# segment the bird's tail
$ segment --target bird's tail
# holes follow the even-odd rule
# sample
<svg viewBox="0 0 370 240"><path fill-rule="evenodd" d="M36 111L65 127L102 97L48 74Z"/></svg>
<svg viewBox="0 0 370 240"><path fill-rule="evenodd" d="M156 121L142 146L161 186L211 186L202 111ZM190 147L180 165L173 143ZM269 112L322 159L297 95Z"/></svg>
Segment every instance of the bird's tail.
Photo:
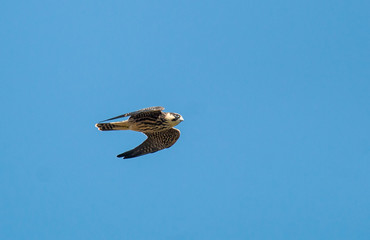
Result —
<svg viewBox="0 0 370 240"><path fill-rule="evenodd" d="M98 129L102 131L117 130L129 130L129 125L127 120L125 121L120 122L102 123L98 123L95 125Z"/></svg>

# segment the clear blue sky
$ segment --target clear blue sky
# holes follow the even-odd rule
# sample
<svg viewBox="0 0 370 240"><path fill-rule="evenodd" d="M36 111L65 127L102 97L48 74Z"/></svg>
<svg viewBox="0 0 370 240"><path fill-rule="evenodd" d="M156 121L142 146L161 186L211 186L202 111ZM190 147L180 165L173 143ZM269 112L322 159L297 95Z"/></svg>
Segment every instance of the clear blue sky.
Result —
<svg viewBox="0 0 370 240"><path fill-rule="evenodd" d="M0 239L213 239L337 239L369 239L370 233L370 20L370 1L270 1L32 1L3 1L0 10L0 80L1 117L0 154ZM158 105L182 114L185 120L178 127L183 134L172 148L131 160L116 159L116 155L134 147L145 139L144 135L134 132L100 132L93 126L98 121L145 107Z"/></svg>

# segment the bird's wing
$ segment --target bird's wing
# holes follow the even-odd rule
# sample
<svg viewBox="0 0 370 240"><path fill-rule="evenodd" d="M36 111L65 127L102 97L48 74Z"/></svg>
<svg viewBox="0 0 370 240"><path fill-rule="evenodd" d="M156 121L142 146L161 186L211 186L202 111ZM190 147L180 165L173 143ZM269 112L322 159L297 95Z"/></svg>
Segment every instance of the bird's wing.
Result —
<svg viewBox="0 0 370 240"><path fill-rule="evenodd" d="M160 150L171 147L177 141L180 136L180 132L178 129L172 128L167 130L159 132L149 133L145 133L148 137L144 142L137 147L131 150L118 155L119 158L123 157L124 159L128 158L132 158L136 157L150 153L153 153Z"/></svg>
<svg viewBox="0 0 370 240"><path fill-rule="evenodd" d="M164 110L164 108L162 107L149 107L151 108L147 108L136 111L128 114L127 116L129 116L137 120L141 120L143 118L148 118L157 119L160 114L162 114L162 110Z"/></svg>
<svg viewBox="0 0 370 240"><path fill-rule="evenodd" d="M164 108L165 107L156 106L158 107L151 107L142 109L132 112L121 115L108 119L102 121L100 122L108 121L112 120L129 116L138 117L144 116L144 118L147 114L148 116L154 114L154 115L158 114L159 115Z"/></svg>

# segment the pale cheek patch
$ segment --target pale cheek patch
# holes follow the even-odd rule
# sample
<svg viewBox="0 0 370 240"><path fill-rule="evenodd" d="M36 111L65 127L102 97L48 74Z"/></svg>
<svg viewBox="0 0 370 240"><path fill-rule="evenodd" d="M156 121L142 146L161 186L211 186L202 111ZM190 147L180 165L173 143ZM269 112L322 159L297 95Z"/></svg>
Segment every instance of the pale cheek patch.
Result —
<svg viewBox="0 0 370 240"><path fill-rule="evenodd" d="M171 121L173 118L173 116L169 114L168 113L165 117L166 122L167 121Z"/></svg>

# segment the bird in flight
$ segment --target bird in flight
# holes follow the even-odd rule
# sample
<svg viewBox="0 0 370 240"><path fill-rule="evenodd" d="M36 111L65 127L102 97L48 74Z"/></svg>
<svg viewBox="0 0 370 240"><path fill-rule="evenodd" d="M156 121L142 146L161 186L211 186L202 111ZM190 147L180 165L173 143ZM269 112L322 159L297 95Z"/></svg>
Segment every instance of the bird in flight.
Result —
<svg viewBox="0 0 370 240"><path fill-rule="evenodd" d="M184 120L180 114L168 112L163 112L164 108L159 106L157 107L151 107L128 113L99 122L95 125L100 131L121 130L131 130L141 132L145 134L147 138L144 142L135 148L116 156L123 159L138 157L149 153L153 153L163 149L171 147L177 141L180 136L180 131L174 127ZM129 117L129 119L124 121L105 123L101 123L104 122L124 117Z"/></svg>

